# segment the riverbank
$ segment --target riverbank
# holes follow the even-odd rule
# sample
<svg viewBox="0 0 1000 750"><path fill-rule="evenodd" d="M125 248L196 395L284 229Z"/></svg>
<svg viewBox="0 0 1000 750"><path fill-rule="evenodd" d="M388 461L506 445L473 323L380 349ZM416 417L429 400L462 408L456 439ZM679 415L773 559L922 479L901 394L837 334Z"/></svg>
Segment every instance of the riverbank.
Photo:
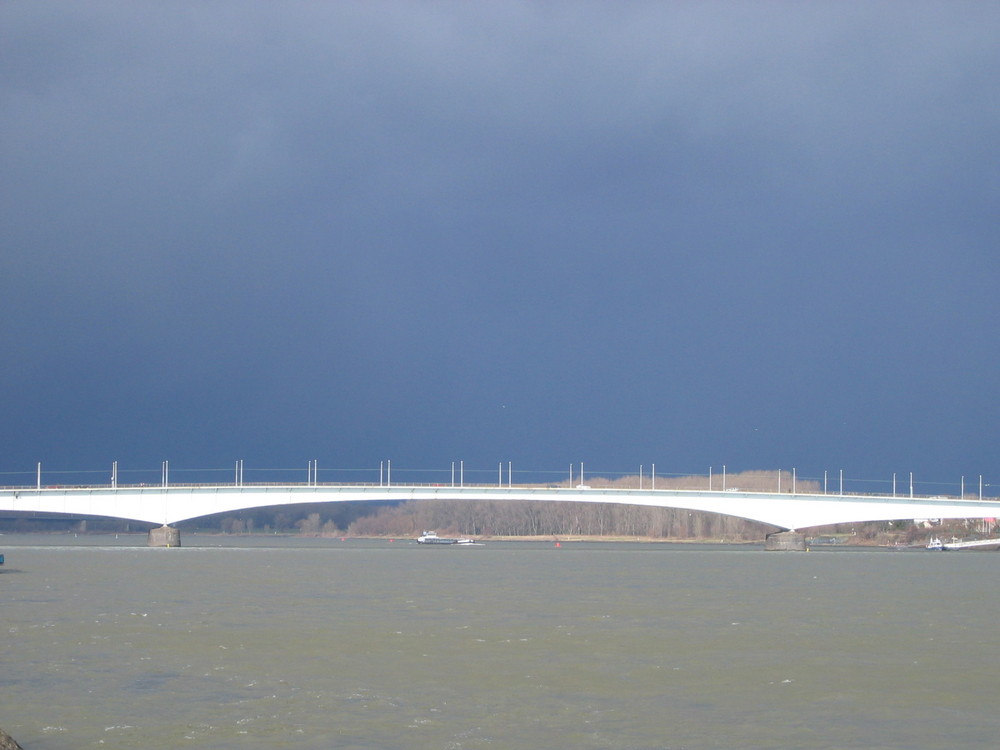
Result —
<svg viewBox="0 0 1000 750"><path fill-rule="evenodd" d="M706 537L682 538L612 535L589 535L577 534L551 535L475 535L476 541L493 544L514 543L665 544L696 545L763 545L764 538L751 539ZM386 542L414 541L418 535L356 535L328 532L268 532L228 533L213 531L182 530L183 539L299 539ZM63 531L0 532L0 547L5 541L12 546L18 546L18 541L33 538L74 538L87 545L100 544L111 540L131 546L146 546L147 532ZM848 533L807 535L810 546L846 546L869 547L923 546L925 534L916 539L909 539L907 534L901 532L894 534L884 534L870 538Z"/></svg>
<svg viewBox="0 0 1000 750"><path fill-rule="evenodd" d="M0 750L24 750L17 742L1 729L0 730Z"/></svg>
<svg viewBox="0 0 1000 750"><path fill-rule="evenodd" d="M878 533L838 532L806 534L807 545L811 547L845 547L924 548L931 537L970 540L980 538L981 532L965 528L959 522L952 526L882 530ZM493 544L514 543L555 543L622 544L733 545L764 545L765 538L693 537L682 538L616 535L548 534L544 535L471 535L476 541ZM253 540L261 542L278 539L321 540L385 542L395 543L415 540L418 535L358 534L328 531L307 532L297 531L277 531L230 533L204 529L187 530L182 528L181 536L188 540L200 539ZM21 546L32 543L31 539L73 539L82 546L98 546L109 544L116 546L147 546L148 534L144 531L118 532L103 531L50 530L46 531L0 531L0 545ZM464 535L445 529L442 533L460 536Z"/></svg>

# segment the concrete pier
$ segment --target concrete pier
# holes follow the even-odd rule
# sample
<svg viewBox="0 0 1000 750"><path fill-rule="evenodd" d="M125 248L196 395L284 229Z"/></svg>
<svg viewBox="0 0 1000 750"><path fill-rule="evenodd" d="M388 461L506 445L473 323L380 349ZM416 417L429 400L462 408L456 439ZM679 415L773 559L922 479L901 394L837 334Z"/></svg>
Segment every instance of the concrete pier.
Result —
<svg viewBox="0 0 1000 750"><path fill-rule="evenodd" d="M807 549L804 534L792 530L792 531L775 532L766 536L765 543L765 551L806 551Z"/></svg>
<svg viewBox="0 0 1000 750"><path fill-rule="evenodd" d="M180 547L181 545L179 529L165 525L160 527L154 528L149 531L147 546L154 547Z"/></svg>

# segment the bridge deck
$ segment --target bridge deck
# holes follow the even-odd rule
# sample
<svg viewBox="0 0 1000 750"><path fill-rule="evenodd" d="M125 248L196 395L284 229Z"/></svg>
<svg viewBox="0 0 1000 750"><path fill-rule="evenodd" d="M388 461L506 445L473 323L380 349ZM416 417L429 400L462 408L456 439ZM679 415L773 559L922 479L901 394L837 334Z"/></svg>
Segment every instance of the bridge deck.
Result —
<svg viewBox="0 0 1000 750"><path fill-rule="evenodd" d="M425 499L612 503L675 508L720 513L767 523L783 529L801 529L837 523L924 518L1000 518L1000 499L980 500L936 497L909 497L849 494L816 494L710 490L632 489L540 485L330 484L313 483L301 484L242 484L223 484L9 487L0 489L0 511L28 511L130 519L165 525L213 514L259 507L322 502L400 501Z"/></svg>

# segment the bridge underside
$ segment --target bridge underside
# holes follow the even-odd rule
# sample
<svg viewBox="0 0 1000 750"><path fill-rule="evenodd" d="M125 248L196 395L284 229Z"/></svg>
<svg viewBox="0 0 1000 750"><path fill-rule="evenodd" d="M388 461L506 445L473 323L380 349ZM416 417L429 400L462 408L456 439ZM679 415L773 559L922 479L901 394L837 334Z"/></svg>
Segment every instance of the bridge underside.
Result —
<svg viewBox="0 0 1000 750"><path fill-rule="evenodd" d="M1000 516L1000 501L849 495L814 495L782 493L541 487L507 487L290 485L274 486L195 486L161 487L99 487L0 489L0 511L28 511L137 520L168 527L179 522L214 514L263 507L310 503L430 500L492 500L609 503L672 508L718 513L765 523L787 532L840 523L926 518L991 518Z"/></svg>

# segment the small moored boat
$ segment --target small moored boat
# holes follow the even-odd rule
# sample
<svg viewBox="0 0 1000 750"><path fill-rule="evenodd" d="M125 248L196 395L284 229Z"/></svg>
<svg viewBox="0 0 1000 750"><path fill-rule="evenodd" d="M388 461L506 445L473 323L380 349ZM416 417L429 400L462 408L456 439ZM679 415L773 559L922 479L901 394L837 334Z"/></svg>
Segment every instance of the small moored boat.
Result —
<svg viewBox="0 0 1000 750"><path fill-rule="evenodd" d="M936 537L932 537L928 542L927 549L938 551L984 550L995 551L1000 549L1000 539L995 538L963 541L953 537L951 542L945 542Z"/></svg>

